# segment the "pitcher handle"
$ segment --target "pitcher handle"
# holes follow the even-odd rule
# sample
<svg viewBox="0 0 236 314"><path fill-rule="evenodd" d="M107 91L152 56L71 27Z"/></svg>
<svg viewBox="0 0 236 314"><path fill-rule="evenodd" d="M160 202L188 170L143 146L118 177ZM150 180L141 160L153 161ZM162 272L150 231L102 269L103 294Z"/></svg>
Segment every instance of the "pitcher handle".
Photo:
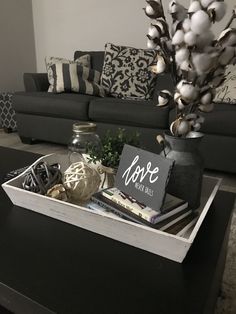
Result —
<svg viewBox="0 0 236 314"><path fill-rule="evenodd" d="M156 136L156 139L158 143L162 148L165 158L166 157L171 149L170 148L168 144L165 140L163 136L159 134L159 135ZM168 148L168 151L165 150Z"/></svg>

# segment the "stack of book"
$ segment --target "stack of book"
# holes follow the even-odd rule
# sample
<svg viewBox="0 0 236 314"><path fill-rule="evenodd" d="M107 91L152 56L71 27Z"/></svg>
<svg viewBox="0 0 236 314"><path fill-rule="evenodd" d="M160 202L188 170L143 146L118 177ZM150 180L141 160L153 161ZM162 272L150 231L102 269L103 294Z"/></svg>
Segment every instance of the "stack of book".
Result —
<svg viewBox="0 0 236 314"><path fill-rule="evenodd" d="M159 210L154 210L144 205L125 193L116 188L110 188L101 191L93 195L90 202L87 205L87 207L97 212L104 212L112 217L118 216L124 219L148 226L162 231L181 236L195 224L197 220L196 213L188 208L188 203L185 201L169 194L166 194L165 200L161 209Z"/></svg>

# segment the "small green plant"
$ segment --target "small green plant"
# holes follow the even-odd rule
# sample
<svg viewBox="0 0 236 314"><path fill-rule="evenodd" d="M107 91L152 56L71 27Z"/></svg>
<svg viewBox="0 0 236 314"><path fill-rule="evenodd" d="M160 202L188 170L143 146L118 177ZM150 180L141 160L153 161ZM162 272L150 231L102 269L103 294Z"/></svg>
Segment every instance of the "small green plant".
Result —
<svg viewBox="0 0 236 314"><path fill-rule="evenodd" d="M140 145L140 135L137 131L132 134L129 134L123 129L120 128L114 133L108 130L103 138L101 138L101 147L100 149L95 146L89 145L87 151L89 155L89 162L97 162L97 161L101 162L104 166L113 168L117 168L119 164L120 158L124 145L124 144L128 144L132 146L139 147Z"/></svg>

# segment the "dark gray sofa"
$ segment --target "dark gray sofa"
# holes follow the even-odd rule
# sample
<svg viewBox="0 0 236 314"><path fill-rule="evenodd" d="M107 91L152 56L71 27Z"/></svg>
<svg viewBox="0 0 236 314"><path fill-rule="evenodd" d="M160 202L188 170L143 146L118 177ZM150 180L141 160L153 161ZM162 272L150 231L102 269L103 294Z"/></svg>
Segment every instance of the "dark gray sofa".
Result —
<svg viewBox="0 0 236 314"><path fill-rule="evenodd" d="M109 97L101 98L93 96L69 93L57 94L47 93L48 85L47 75L43 73L33 74L28 73L24 74L25 92L16 92L13 99L13 107L16 112L19 136L23 142L31 143L35 140L45 141L63 144L67 144L72 134L72 123L79 121L92 121L96 123L98 127L98 133L101 137L108 129L114 130L121 126L129 131L137 130L141 135L141 145L152 152L159 152L160 148L156 141L156 135L168 130L170 121L173 119L173 111L168 107L162 108L155 106L155 100L151 101L145 101L125 100ZM209 169L219 170L229 172L236 173L236 105L224 104L217 104L214 112L205 115L206 119L202 129L205 135L200 148L205 161L205 167ZM92 58L92 68L101 72L103 64L104 52L88 52L76 51L74 57L77 58L83 54L90 53ZM157 90L168 89L172 89L173 85L168 75L158 76L157 85Z"/></svg>

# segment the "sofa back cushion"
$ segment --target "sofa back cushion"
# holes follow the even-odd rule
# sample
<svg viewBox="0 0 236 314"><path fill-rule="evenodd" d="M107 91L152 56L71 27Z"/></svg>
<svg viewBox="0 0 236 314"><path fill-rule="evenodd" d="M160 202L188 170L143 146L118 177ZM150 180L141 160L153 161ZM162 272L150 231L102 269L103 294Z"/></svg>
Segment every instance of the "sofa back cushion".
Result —
<svg viewBox="0 0 236 314"><path fill-rule="evenodd" d="M104 61L104 51L75 51L74 56L74 60L75 60L79 58L84 55L90 55L91 59L91 68L100 72L101 74L102 70Z"/></svg>

